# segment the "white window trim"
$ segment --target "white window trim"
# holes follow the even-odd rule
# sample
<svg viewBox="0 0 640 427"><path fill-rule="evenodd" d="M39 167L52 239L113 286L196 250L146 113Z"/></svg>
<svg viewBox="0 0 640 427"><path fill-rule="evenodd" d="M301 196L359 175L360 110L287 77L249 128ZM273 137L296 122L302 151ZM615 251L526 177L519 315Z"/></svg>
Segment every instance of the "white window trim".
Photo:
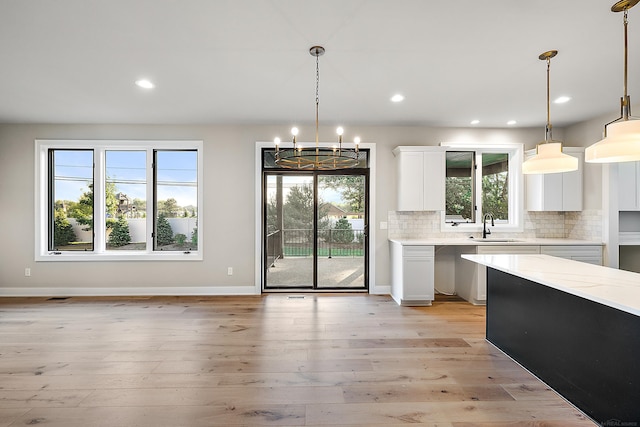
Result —
<svg viewBox="0 0 640 427"><path fill-rule="evenodd" d="M202 220L204 216L203 205L203 141L182 140L58 140L39 139L35 141L35 261L160 261L203 261L203 247L204 225ZM56 252L48 250L48 180L49 174L48 149L84 149L93 150L95 167L94 196L95 212L105 211L105 151L112 150L146 151L148 164L152 162L153 150L197 150L198 245L198 249L185 252L177 251L153 251L152 249L131 251L106 251L105 220L94 215L94 252ZM153 203L147 203L147 231L153 230ZM147 195L153 194L153 170L147 168Z"/></svg>
<svg viewBox="0 0 640 427"><path fill-rule="evenodd" d="M477 153L508 153L509 157L509 208L510 218L509 223L496 223L491 229L496 232L524 232L524 180L522 172L522 166L524 153L523 144L519 143L479 143L457 142L444 142L439 145L447 148L450 151L473 151ZM461 223L455 227L450 223L445 222L446 209L441 212L441 232L462 233L479 232L483 230L482 218L477 215L474 223ZM480 194L482 184L480 180L476 180L476 194Z"/></svg>

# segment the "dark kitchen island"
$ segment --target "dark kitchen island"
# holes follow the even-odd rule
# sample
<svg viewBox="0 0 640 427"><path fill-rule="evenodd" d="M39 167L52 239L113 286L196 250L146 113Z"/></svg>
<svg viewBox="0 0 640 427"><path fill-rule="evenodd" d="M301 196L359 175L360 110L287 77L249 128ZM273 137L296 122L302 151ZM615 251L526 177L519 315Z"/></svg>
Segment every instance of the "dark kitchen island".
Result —
<svg viewBox="0 0 640 427"><path fill-rule="evenodd" d="M640 274L544 255L463 255L462 258L487 266L487 296L486 339L546 383L600 425L640 426Z"/></svg>

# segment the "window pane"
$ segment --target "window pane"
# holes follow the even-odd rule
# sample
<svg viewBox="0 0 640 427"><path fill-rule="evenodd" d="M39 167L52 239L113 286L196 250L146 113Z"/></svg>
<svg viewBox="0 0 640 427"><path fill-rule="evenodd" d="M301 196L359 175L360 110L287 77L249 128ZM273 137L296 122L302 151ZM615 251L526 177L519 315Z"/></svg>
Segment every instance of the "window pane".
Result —
<svg viewBox="0 0 640 427"><path fill-rule="evenodd" d="M93 191L93 150L49 150L50 180L49 198L50 202L49 228L50 226L48 249L56 251L93 251L93 222L94 214Z"/></svg>
<svg viewBox="0 0 640 427"><path fill-rule="evenodd" d="M446 152L446 222L474 222L474 182L473 177L475 152Z"/></svg>
<svg viewBox="0 0 640 427"><path fill-rule="evenodd" d="M155 217L154 250L173 250L178 251L197 250L198 244L197 168L197 150L167 151L155 151Z"/></svg>
<svg viewBox="0 0 640 427"><path fill-rule="evenodd" d="M106 250L146 250L146 151L115 151L109 150L105 152L106 170L106 231L107 241Z"/></svg>
<svg viewBox="0 0 640 427"><path fill-rule="evenodd" d="M483 213L491 213L496 221L503 221L508 222L509 218L508 212L509 202L508 158L508 154L504 153L484 153L482 157L482 185L483 197L482 201Z"/></svg>

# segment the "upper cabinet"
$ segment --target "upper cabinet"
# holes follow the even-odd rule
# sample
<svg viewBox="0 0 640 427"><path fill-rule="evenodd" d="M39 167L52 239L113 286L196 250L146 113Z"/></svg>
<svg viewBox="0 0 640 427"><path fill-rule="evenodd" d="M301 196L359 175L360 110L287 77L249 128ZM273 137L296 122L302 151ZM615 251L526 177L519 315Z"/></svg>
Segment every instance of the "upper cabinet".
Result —
<svg viewBox="0 0 640 427"><path fill-rule="evenodd" d="M618 181L619 201L618 205L620 211L629 211L640 210L640 162L625 162L617 164L618 170Z"/></svg>
<svg viewBox="0 0 640 427"><path fill-rule="evenodd" d="M396 158L397 178L397 211L440 211L445 209L445 147L429 146L399 146L392 151Z"/></svg>
<svg viewBox="0 0 640 427"><path fill-rule="evenodd" d="M525 176L526 188L526 210L531 211L582 211L583 181L584 148L564 147L563 150L564 153L578 158L578 170L570 172L545 174L533 174ZM525 151L525 160L534 155L536 149Z"/></svg>

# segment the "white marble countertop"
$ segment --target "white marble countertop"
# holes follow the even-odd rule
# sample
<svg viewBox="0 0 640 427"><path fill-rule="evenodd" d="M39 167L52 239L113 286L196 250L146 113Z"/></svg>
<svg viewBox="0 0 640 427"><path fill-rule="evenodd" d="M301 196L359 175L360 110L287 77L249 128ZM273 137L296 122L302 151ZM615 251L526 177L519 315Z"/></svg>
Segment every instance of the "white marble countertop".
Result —
<svg viewBox="0 0 640 427"><path fill-rule="evenodd" d="M484 239L480 238L440 238L418 239L389 239L389 241L408 246L410 245L423 246L446 246L448 245L457 246L497 245L501 246L506 245L520 246L531 245L602 245L602 242L590 241L584 240L553 238L512 238L508 237L502 238L497 237Z"/></svg>
<svg viewBox="0 0 640 427"><path fill-rule="evenodd" d="M566 259L545 255L470 255L462 255L462 258L520 277L599 303L636 315L640 317L640 274Z"/></svg>

